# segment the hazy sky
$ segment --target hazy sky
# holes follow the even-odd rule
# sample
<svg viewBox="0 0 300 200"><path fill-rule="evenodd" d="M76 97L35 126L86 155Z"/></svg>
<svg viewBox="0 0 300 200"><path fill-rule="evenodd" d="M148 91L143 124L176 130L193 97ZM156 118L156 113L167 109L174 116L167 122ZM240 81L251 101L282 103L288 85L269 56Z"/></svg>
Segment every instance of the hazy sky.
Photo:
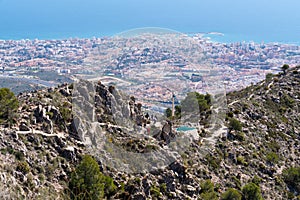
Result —
<svg viewBox="0 0 300 200"><path fill-rule="evenodd" d="M283 29L282 35L288 33L300 35L300 0L294 0L208 0L206 1L200 0L109 0L105 1L101 0L0 0L0 33L9 32L37 32L69 32L71 33L98 32L102 35L116 33L133 28L150 26L153 27L164 27L186 32L206 31L235 32L251 32L251 34L259 34L263 32L280 34Z"/></svg>

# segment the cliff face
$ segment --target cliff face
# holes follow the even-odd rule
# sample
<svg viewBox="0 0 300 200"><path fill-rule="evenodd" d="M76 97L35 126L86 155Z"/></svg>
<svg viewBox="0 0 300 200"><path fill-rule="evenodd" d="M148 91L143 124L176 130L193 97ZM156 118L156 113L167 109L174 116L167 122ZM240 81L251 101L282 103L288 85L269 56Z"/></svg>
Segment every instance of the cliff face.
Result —
<svg viewBox="0 0 300 200"><path fill-rule="evenodd" d="M24 197L31 199L42 199L67 198L65 193L71 173L80 160L82 154L93 154L98 160L103 173L113 178L118 190L110 199L205 199L205 180L210 179L215 185L212 192L216 198L229 188L234 188L241 191L243 186L252 181L259 185L262 195L266 199L286 199L292 195L283 179L282 173L287 168L300 166L300 112L299 108L300 94L300 67L291 69L286 75L277 75L265 81L227 95L228 105L228 111L225 124L229 127L220 138L213 138L214 134L204 129L198 131L197 137L188 137L188 147L180 149L171 146L173 140L182 136L173 129L171 122L162 122L160 126L154 123L155 119L142 112L141 105L132 97L127 97L112 86L108 87L100 83L90 83L84 82L80 84L68 85L22 94L18 97L20 105L16 124L10 128L0 127L0 159L1 199L17 199ZM137 160L131 157L148 154L143 163L135 163L136 169L130 170L123 167L121 172L117 160L124 162L133 162ZM147 131L150 123L152 132L146 137L140 137L138 133ZM211 143L202 139L204 135L211 135L215 142ZM110 145L111 142L121 150L117 152ZM162 169L157 161L168 165ZM101 140L101 134L107 135L106 140ZM242 126L234 126L231 121L235 121ZM90 131L94 123L97 131ZM132 129L126 129L129 122ZM80 107L77 111L74 105ZM205 144L208 148L202 149ZM154 155L150 152L159 152ZM127 156L132 158L123 158Z"/></svg>

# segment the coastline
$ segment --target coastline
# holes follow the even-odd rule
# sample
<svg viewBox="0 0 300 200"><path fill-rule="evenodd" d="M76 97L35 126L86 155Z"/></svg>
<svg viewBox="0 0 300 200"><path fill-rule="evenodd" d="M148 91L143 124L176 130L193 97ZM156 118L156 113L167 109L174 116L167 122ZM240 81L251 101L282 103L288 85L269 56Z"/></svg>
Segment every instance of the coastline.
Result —
<svg viewBox="0 0 300 200"><path fill-rule="evenodd" d="M300 46L300 41L285 40L285 41L278 39L277 40L273 39L263 39L258 37L258 36L239 34L212 31L210 32L204 32L198 31L200 32L180 32L188 35L198 35L201 37L206 39L211 42L216 43L232 44L233 43L245 43L268 44L280 44L295 45ZM22 40L58 40L85 39L102 38L113 37L123 32L113 32L91 33L81 34L83 33L50 33L40 34L43 36L36 35L17 33L11 33L9 34L0 32L0 41L7 40L15 41ZM4 35L11 35L9 36L2 36Z"/></svg>

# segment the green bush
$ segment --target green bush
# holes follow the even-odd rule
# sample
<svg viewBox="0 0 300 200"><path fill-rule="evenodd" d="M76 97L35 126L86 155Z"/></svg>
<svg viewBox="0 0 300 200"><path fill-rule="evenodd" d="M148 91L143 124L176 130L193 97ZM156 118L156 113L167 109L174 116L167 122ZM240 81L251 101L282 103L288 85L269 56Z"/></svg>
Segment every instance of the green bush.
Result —
<svg viewBox="0 0 300 200"><path fill-rule="evenodd" d="M100 171L98 163L90 156L86 155L87 156L84 156L81 162L76 168L75 172L72 173L71 178L69 185L71 192L71 199L102 199L104 196L104 185L102 181L102 174Z"/></svg>
<svg viewBox="0 0 300 200"><path fill-rule="evenodd" d="M266 74L266 78L265 76L266 82L270 82L272 79L274 75L271 73Z"/></svg>
<svg viewBox="0 0 300 200"><path fill-rule="evenodd" d="M22 161L24 162L19 162L17 165L16 170L22 172L23 174L27 174L30 170L30 167L26 161Z"/></svg>
<svg viewBox="0 0 300 200"><path fill-rule="evenodd" d="M252 182L256 184L257 185L259 185L261 183L262 179L256 175L255 175L252 180Z"/></svg>
<svg viewBox="0 0 300 200"><path fill-rule="evenodd" d="M238 190L231 188L228 189L228 190L224 192L221 196L221 200L241 200L242 198L242 196Z"/></svg>
<svg viewBox="0 0 300 200"><path fill-rule="evenodd" d="M160 188L154 186L153 185L150 189L151 196L155 198L159 198L161 196L160 189Z"/></svg>
<svg viewBox="0 0 300 200"><path fill-rule="evenodd" d="M114 183L112 178L108 176L104 176L103 174L102 181L104 184L104 192L105 196L108 196L109 197L113 195L116 191L117 187Z"/></svg>
<svg viewBox="0 0 300 200"><path fill-rule="evenodd" d="M244 160L246 159L242 156L238 156L237 159L237 163L242 165L246 165L248 163Z"/></svg>
<svg viewBox="0 0 300 200"><path fill-rule="evenodd" d="M263 200L261 193L260 187L254 183L252 182L251 182L247 184L242 188L243 198L243 199L248 200Z"/></svg>
<svg viewBox="0 0 300 200"><path fill-rule="evenodd" d="M15 153L14 151L15 158L20 161L23 161L25 156L24 155L22 152L16 151Z"/></svg>
<svg viewBox="0 0 300 200"><path fill-rule="evenodd" d="M235 137L238 141L243 142L241 141L245 141L245 134L243 132L239 132L237 133L236 133Z"/></svg>
<svg viewBox="0 0 300 200"><path fill-rule="evenodd" d="M221 158L215 156L210 154L207 154L205 157L205 158L207 162L207 163L211 169L218 169L220 166L221 160L222 162Z"/></svg>
<svg viewBox="0 0 300 200"><path fill-rule="evenodd" d="M1 88L0 91L0 122L5 122L12 123L17 111L19 104L19 103L13 92L12 92L7 88Z"/></svg>
<svg viewBox="0 0 300 200"><path fill-rule="evenodd" d="M218 200L218 198L216 192L209 192L207 193L203 193L199 196L202 197L199 199L204 200Z"/></svg>
<svg viewBox="0 0 300 200"><path fill-rule="evenodd" d="M230 131L234 130L237 131L241 131L242 129L242 125L240 121L234 118L231 118L229 121L229 128L228 126L229 130Z"/></svg>
<svg viewBox="0 0 300 200"><path fill-rule="evenodd" d="M273 152L269 152L266 156L266 158L268 162L273 164L278 163L279 159L278 155L277 154Z"/></svg>
<svg viewBox="0 0 300 200"><path fill-rule="evenodd" d="M67 107L61 106L63 107L59 107L61 108L59 109L63 118L65 121L65 122L69 122L71 121L72 113L71 109Z"/></svg>
<svg viewBox="0 0 300 200"><path fill-rule="evenodd" d="M283 171L283 179L284 181L292 192L300 193L300 167L294 167L287 169Z"/></svg>
<svg viewBox="0 0 300 200"><path fill-rule="evenodd" d="M200 199L207 200L217 200L218 198L217 199L217 194L214 190L214 184L210 181L212 180L207 180L205 181L200 184L201 190Z"/></svg>
<svg viewBox="0 0 300 200"><path fill-rule="evenodd" d="M200 184L201 190L202 193L207 192L213 192L214 190L214 184L210 181L212 180L207 180L205 181Z"/></svg>

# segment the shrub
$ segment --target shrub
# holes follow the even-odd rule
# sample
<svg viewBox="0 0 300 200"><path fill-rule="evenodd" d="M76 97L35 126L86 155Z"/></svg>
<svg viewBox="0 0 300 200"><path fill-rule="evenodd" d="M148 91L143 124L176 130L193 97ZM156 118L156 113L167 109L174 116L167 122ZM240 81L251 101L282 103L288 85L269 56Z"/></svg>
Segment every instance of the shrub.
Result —
<svg viewBox="0 0 300 200"><path fill-rule="evenodd" d="M229 121L229 128L228 126L229 130L230 131L234 130L237 131L241 131L242 129L242 125L240 121L234 118L231 118Z"/></svg>
<svg viewBox="0 0 300 200"><path fill-rule="evenodd" d="M236 132L235 139L236 139L241 142L245 140L245 134L242 132L238 132L237 134Z"/></svg>
<svg viewBox="0 0 300 200"><path fill-rule="evenodd" d="M160 189L158 187L152 186L150 189L151 196L154 197L159 198L161 196Z"/></svg>
<svg viewBox="0 0 300 200"><path fill-rule="evenodd" d="M211 169L218 169L220 166L221 161L223 161L218 157L213 156L215 155L207 154L205 157L205 158L207 162L207 163Z"/></svg>
<svg viewBox="0 0 300 200"><path fill-rule="evenodd" d="M201 186L201 191L202 193L209 192L213 192L214 190L214 184L210 181L212 180L207 180L203 182L202 182L200 186Z"/></svg>
<svg viewBox="0 0 300 200"><path fill-rule="evenodd" d="M251 182L247 184L243 187L242 191L243 195L243 199L248 200L263 200L261 193L260 187L254 183Z"/></svg>
<svg viewBox="0 0 300 200"><path fill-rule="evenodd" d="M216 200L218 199L217 196L216 192L214 190L214 184L209 180L207 180L205 181L200 184L201 190L200 199L207 200Z"/></svg>
<svg viewBox="0 0 300 200"><path fill-rule="evenodd" d="M22 152L16 151L14 154L17 160L22 161L24 160L24 154Z"/></svg>
<svg viewBox="0 0 300 200"><path fill-rule="evenodd" d="M23 174L27 174L30 170L30 168L27 162L25 161L21 162L20 161L17 165L16 170L22 172Z"/></svg>
<svg viewBox="0 0 300 200"><path fill-rule="evenodd" d="M72 113L71 109L70 109L67 107L63 107L65 106L61 107L59 108L61 109L59 109L63 118L65 121L66 122L70 122L71 121Z"/></svg>
<svg viewBox="0 0 300 200"><path fill-rule="evenodd" d="M231 118L234 116L233 113L234 112L228 112L227 115L230 119Z"/></svg>
<svg viewBox="0 0 300 200"><path fill-rule="evenodd" d="M266 81L266 82L270 82L272 80L273 76L273 74L272 73L268 73L267 75L266 73L266 79L265 77Z"/></svg>
<svg viewBox="0 0 300 200"><path fill-rule="evenodd" d="M117 188L115 184L114 183L112 178L108 176L104 176L103 174L102 181L104 184L104 192L105 196L109 196L108 197L113 195L116 191Z"/></svg>
<svg viewBox="0 0 300 200"><path fill-rule="evenodd" d="M200 195L201 199L204 200L218 200L216 192L210 192L208 193L204 193Z"/></svg>
<svg viewBox="0 0 300 200"><path fill-rule="evenodd" d="M221 200L241 200L242 198L242 194L241 196L240 192L235 189L231 188L228 189L228 190L221 195Z"/></svg>
<svg viewBox="0 0 300 200"><path fill-rule="evenodd" d="M267 161L272 164L278 163L279 159L278 155L277 154L273 152L269 152L266 156Z"/></svg>
<svg viewBox="0 0 300 200"><path fill-rule="evenodd" d="M300 192L300 167L294 167L287 169L283 171L283 179L285 183L286 183L290 190L299 194Z"/></svg>
<svg viewBox="0 0 300 200"><path fill-rule="evenodd" d="M245 165L246 163L245 158L242 156L238 156L237 159L237 163L240 164Z"/></svg>
<svg viewBox="0 0 300 200"><path fill-rule="evenodd" d="M252 178L252 182L256 184L257 185L259 185L261 183L262 179L256 175L255 175L253 179Z"/></svg>

